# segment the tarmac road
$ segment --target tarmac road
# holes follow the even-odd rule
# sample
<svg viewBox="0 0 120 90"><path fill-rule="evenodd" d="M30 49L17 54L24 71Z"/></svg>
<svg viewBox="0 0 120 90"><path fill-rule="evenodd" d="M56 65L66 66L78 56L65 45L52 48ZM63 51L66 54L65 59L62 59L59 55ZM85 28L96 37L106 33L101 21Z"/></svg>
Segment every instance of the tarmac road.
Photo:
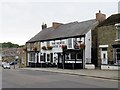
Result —
<svg viewBox="0 0 120 90"><path fill-rule="evenodd" d="M95 78L83 76L70 75L57 73L48 72L40 71L27 70L21 69L23 70L19 69L3 69L2 72L2 88L118 88L118 81L114 80L105 79Z"/></svg>

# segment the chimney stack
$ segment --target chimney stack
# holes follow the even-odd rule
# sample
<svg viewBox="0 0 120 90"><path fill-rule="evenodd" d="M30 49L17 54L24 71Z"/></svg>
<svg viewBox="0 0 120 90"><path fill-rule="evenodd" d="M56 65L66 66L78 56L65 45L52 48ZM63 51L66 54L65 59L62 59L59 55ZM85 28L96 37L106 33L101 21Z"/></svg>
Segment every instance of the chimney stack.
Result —
<svg viewBox="0 0 120 90"><path fill-rule="evenodd" d="M46 28L47 28L47 24L44 24L43 22L42 26L42 30Z"/></svg>
<svg viewBox="0 0 120 90"><path fill-rule="evenodd" d="M100 22L104 21L106 19L106 15L101 13L100 9L98 14L97 12L96 15L96 20Z"/></svg>
<svg viewBox="0 0 120 90"><path fill-rule="evenodd" d="M53 28L55 29L59 27L59 26L63 24L61 23L53 22L52 25Z"/></svg>

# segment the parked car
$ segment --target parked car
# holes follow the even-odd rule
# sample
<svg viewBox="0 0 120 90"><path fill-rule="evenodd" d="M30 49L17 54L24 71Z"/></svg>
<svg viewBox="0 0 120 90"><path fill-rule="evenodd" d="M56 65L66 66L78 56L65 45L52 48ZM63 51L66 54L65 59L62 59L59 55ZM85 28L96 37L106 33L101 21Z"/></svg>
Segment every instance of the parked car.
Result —
<svg viewBox="0 0 120 90"><path fill-rule="evenodd" d="M9 63L11 64L9 65L13 65L18 63L18 61L14 61Z"/></svg>
<svg viewBox="0 0 120 90"><path fill-rule="evenodd" d="M2 67L5 69L10 69L10 64L8 63L4 63Z"/></svg>
<svg viewBox="0 0 120 90"><path fill-rule="evenodd" d="M3 68L3 64L7 62L2 62L1 65Z"/></svg>

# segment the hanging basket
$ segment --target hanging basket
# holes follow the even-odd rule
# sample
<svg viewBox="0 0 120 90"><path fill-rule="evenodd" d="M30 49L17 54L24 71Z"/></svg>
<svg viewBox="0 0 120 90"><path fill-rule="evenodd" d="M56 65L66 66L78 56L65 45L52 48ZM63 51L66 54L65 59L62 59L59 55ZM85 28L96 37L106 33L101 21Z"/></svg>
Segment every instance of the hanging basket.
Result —
<svg viewBox="0 0 120 90"><path fill-rule="evenodd" d="M33 50L36 51L37 51L37 47L34 47Z"/></svg>
<svg viewBox="0 0 120 90"><path fill-rule="evenodd" d="M85 44L80 44L80 48L83 49L85 49L86 45L85 47Z"/></svg>
<svg viewBox="0 0 120 90"><path fill-rule="evenodd" d="M42 46L43 51L44 50L47 50L46 46Z"/></svg>
<svg viewBox="0 0 120 90"><path fill-rule="evenodd" d="M51 46L47 46L48 51L49 50L52 50L53 47Z"/></svg>
<svg viewBox="0 0 120 90"><path fill-rule="evenodd" d="M23 48L24 51L27 51L27 48Z"/></svg>
<svg viewBox="0 0 120 90"><path fill-rule="evenodd" d="M67 49L67 45L62 45L62 49Z"/></svg>

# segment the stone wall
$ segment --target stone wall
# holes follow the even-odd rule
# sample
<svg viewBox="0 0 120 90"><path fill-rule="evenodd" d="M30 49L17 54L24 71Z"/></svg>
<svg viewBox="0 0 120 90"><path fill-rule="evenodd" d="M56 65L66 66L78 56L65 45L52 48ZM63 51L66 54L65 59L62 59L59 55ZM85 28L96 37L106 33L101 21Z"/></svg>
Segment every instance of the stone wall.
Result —
<svg viewBox="0 0 120 90"><path fill-rule="evenodd" d="M112 61L113 59L113 50L112 45L115 44L116 36L116 29L114 25L108 25L110 26L105 26L99 27L96 29L97 33L97 45L98 49L97 47L98 53L98 63L100 66L101 62L101 58L100 60L101 56L101 48L100 50L99 45L108 45L107 52L108 50L108 61Z"/></svg>

